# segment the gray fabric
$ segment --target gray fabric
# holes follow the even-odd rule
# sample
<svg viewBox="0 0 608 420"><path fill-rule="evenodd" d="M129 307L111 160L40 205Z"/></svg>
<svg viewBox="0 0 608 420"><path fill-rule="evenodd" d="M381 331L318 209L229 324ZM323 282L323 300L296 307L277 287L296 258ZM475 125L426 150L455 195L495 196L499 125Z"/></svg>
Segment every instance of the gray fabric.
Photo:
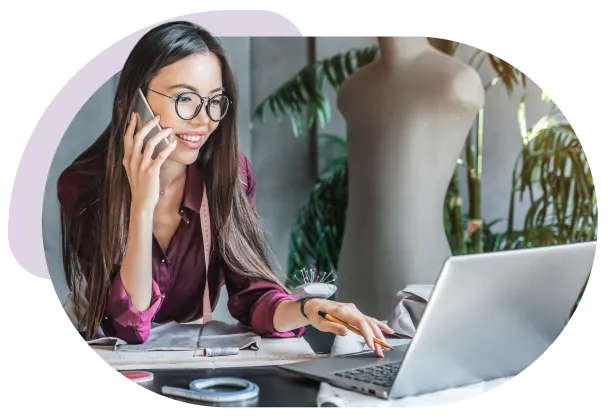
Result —
<svg viewBox="0 0 608 420"><path fill-rule="evenodd" d="M391 315L387 323L387 325L397 333L411 338L413 337L428 303L428 300L432 291L433 286L420 285L416 286L410 286L398 292L396 295Z"/></svg>
<svg viewBox="0 0 608 420"><path fill-rule="evenodd" d="M228 324L218 321L211 321L206 324L181 324L173 322L160 325L155 323L150 332L149 338L142 344L129 344L117 337L105 337L87 341L91 346L108 348L118 351L150 351L219 349L232 348L258 350L261 343L261 337L240 324Z"/></svg>

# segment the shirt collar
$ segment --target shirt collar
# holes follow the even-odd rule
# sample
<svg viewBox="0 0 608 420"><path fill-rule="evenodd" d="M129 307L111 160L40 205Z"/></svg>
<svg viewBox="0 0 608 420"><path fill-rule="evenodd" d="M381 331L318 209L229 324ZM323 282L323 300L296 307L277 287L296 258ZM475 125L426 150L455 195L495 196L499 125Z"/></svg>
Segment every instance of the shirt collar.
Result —
<svg viewBox="0 0 608 420"><path fill-rule="evenodd" d="M187 166L185 186L182 203L182 207L187 208L197 213L200 213L200 207L202 203L203 193L203 179L202 172L199 168L197 162L195 162Z"/></svg>

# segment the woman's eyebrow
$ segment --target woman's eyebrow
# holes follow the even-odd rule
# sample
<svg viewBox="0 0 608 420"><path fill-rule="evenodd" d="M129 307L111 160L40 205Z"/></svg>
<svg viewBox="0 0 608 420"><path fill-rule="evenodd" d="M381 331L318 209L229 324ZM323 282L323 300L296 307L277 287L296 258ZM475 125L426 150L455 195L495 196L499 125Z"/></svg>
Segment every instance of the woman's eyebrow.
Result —
<svg viewBox="0 0 608 420"><path fill-rule="evenodd" d="M184 88L198 93L198 91L195 87L190 85L186 83L178 83L180 84L173 85L168 88L171 89Z"/></svg>
<svg viewBox="0 0 608 420"><path fill-rule="evenodd" d="M169 89L173 89L182 88L199 93L197 89L193 86L186 83L181 83L179 84L173 85L169 87ZM224 91L224 87L219 87L210 91L210 93L221 92L219 91Z"/></svg>

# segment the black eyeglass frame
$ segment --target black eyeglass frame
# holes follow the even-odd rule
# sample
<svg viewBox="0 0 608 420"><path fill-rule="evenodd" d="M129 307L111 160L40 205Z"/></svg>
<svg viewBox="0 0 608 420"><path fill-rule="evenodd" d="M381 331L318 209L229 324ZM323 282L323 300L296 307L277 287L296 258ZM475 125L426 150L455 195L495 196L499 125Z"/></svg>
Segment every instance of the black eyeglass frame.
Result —
<svg viewBox="0 0 608 420"><path fill-rule="evenodd" d="M232 102L229 96L225 92L219 93L211 97L203 97L195 92L184 92L178 95L174 96L170 96L154 90L149 88L147 90L151 91L160 95L168 98L174 101L176 114L182 119L187 121L196 118L200 112L204 105L207 115L212 121L217 122L221 121L227 114L229 109ZM200 98L201 104L191 118L185 118L179 113L178 108L178 100L183 96L188 94L193 94ZM212 100L223 95L228 101L228 105L223 115L217 120L211 117L209 107ZM205 99L208 99L205 106Z"/></svg>

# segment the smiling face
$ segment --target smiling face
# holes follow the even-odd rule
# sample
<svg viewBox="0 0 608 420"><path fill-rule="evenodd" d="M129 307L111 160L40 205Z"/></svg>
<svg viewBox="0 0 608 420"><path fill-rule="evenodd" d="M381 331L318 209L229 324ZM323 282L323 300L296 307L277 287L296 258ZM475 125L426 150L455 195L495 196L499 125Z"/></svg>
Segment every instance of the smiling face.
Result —
<svg viewBox="0 0 608 420"><path fill-rule="evenodd" d="M220 123L209 118L206 106L209 100L223 91L221 62L214 53L195 54L185 58L163 68L150 83L146 98L155 115L160 115L160 127L173 129L169 141L177 140L177 145L168 159L180 163L188 165L196 161L201 148ZM175 101L163 95L174 97L185 92L194 92L204 98L204 104L195 118L187 120L182 119L177 113ZM183 117L190 118L181 111L187 109L194 103L192 99L182 98L178 105ZM198 100L195 95L191 95L193 99Z"/></svg>

